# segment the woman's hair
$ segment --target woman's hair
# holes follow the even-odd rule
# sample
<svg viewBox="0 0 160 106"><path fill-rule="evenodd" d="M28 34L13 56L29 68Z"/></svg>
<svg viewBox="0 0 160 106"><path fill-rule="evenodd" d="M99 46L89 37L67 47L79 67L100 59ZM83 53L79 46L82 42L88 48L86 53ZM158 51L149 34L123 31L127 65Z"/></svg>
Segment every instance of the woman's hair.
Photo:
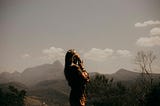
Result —
<svg viewBox="0 0 160 106"><path fill-rule="evenodd" d="M71 65L73 61L73 56L75 55L76 51L73 49L69 49L71 50L68 50L65 56L65 68Z"/></svg>
<svg viewBox="0 0 160 106"><path fill-rule="evenodd" d="M65 56L65 62L64 73L67 80L68 80L69 75L68 74L69 66L71 66L73 61L73 57L76 53L77 52L73 49L69 49L71 50L68 50Z"/></svg>

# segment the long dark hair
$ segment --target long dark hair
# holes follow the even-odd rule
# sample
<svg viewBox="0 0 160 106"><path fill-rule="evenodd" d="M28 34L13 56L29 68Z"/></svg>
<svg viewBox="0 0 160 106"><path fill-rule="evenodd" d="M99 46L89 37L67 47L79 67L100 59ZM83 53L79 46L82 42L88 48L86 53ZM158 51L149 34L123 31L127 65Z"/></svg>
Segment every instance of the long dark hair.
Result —
<svg viewBox="0 0 160 106"><path fill-rule="evenodd" d="M71 67L73 60L73 56L75 55L76 51L73 49L69 49L71 50L68 50L65 56L65 62L64 73L67 80L68 80L68 72L67 72L70 65Z"/></svg>

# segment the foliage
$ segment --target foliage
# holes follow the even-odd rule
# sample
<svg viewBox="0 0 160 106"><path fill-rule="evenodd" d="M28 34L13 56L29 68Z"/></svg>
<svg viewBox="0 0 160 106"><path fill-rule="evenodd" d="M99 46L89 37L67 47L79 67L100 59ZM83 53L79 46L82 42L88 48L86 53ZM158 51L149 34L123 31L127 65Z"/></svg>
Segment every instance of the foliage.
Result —
<svg viewBox="0 0 160 106"><path fill-rule="evenodd" d="M116 106L120 105L121 106L124 104L125 100L124 100L127 95L126 96L126 91L127 91L126 87L122 85L123 84L119 82L117 83L113 83L113 79L108 79L103 75L97 75L92 79L91 80L87 87L88 104L88 105L99 106ZM127 105L123 105L125 106L127 106ZM117 99L120 98L122 99Z"/></svg>
<svg viewBox="0 0 160 106"><path fill-rule="evenodd" d="M3 106L24 106L24 100L26 93L26 91L24 90L20 90L20 91L16 88L14 86L10 86L8 87L9 91L7 92L2 91L2 89L0 89L0 105Z"/></svg>
<svg viewBox="0 0 160 106"><path fill-rule="evenodd" d="M155 84L151 89L149 93L147 94L145 100L146 98L146 106L160 106L160 82L159 84Z"/></svg>
<svg viewBox="0 0 160 106"><path fill-rule="evenodd" d="M132 84L128 84L128 86L126 82L125 85L121 82L114 82L113 79L108 79L103 75L96 75L96 76L92 78L90 82L87 86L87 96L88 100L87 102L87 106L160 106L160 84L155 83L155 84L151 86L153 87L145 88L146 86L141 84L141 81L136 81L136 82Z"/></svg>
<svg viewBox="0 0 160 106"><path fill-rule="evenodd" d="M152 75L152 65L156 58L156 57L153 52L154 51L138 51L136 56L135 59L135 63L138 67L138 70L141 72L142 80L141 80L143 83L144 84L148 87L151 87L152 85L153 80Z"/></svg>

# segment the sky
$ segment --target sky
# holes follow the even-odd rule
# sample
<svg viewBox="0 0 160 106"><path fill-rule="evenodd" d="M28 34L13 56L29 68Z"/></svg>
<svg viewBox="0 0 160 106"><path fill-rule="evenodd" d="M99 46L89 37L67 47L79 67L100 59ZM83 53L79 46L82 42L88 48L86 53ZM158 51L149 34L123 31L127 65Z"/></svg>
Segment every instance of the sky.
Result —
<svg viewBox="0 0 160 106"><path fill-rule="evenodd" d="M119 69L123 68L134 71L136 67L134 63L134 59L137 52L141 50L149 50L153 51L157 58L153 66L155 73L160 73L160 12L160 0L10 0L0 0L0 73L5 71L10 72L17 71L21 72L26 68L48 63L52 63L56 60L60 60L64 65L64 56L68 49L75 49L81 56L84 61L85 66L88 72L111 73L115 72Z"/></svg>

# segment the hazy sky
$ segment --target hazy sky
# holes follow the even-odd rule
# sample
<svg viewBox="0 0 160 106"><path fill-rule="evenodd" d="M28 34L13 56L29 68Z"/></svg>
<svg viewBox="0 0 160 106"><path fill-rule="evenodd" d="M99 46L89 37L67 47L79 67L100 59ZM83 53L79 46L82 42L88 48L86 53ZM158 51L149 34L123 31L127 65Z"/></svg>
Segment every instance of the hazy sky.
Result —
<svg viewBox="0 0 160 106"><path fill-rule="evenodd" d="M8 71L12 72L15 70L22 72L25 68L34 66L46 63L53 63L56 59L60 59L64 63L64 55L68 49L73 48L77 50L81 55L84 61L86 67L89 72L97 71L103 73L112 73L116 71L121 68L125 68L131 70L135 70L134 61L134 56L138 50L152 50L160 58L160 0L0 0L0 72L4 71ZM160 61L158 57L156 64L154 64L154 72L160 72Z"/></svg>

